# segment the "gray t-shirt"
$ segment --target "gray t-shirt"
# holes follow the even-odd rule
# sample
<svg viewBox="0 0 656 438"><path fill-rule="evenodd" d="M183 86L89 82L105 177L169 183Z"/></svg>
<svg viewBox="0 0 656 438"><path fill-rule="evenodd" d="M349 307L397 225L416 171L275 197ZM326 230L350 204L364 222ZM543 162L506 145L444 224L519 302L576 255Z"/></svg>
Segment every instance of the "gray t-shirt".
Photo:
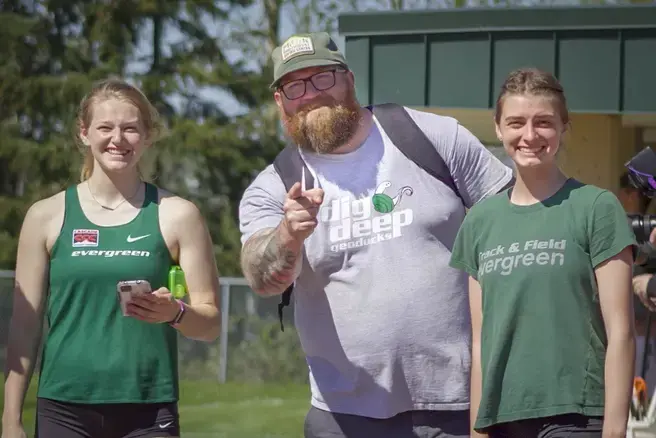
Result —
<svg viewBox="0 0 656 438"><path fill-rule="evenodd" d="M469 408L470 326L466 274L448 266L453 242L465 215L465 208L498 191L511 180L512 170L500 162L466 129L454 119L405 108L436 147L448 166L465 204L451 190L408 159L394 146L376 121L366 141L356 150L348 154L319 155L303 151L302 155L318 186L324 190L324 201L319 213L319 225L306 241L303 266L294 288L295 322L309 368L313 406L323 410L379 418L387 418L408 410L463 410ZM272 165L268 165L244 193L239 212L243 243L261 228L277 226L282 218L286 189Z"/></svg>

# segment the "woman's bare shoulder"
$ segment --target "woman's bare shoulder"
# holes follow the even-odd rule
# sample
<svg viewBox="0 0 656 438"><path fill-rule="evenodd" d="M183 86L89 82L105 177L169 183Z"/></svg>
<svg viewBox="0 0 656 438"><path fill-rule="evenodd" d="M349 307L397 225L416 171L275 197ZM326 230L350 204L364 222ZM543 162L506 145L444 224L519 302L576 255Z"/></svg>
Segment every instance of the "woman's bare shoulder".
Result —
<svg viewBox="0 0 656 438"><path fill-rule="evenodd" d="M65 191L61 191L53 195L39 200L35 202L29 207L24 220L23 229L27 230L31 233L37 233L41 235L45 241L48 249L50 249L56 240L63 225L65 213Z"/></svg>
<svg viewBox="0 0 656 438"><path fill-rule="evenodd" d="M60 191L60 192L45 198L35 201L29 208L25 216L33 219L48 222L53 219L53 216L57 216L59 214L63 214L65 202L65 191Z"/></svg>
<svg viewBox="0 0 656 438"><path fill-rule="evenodd" d="M191 201L164 189L158 188L160 204L160 215L167 221L177 222L200 218L200 212L195 203Z"/></svg>

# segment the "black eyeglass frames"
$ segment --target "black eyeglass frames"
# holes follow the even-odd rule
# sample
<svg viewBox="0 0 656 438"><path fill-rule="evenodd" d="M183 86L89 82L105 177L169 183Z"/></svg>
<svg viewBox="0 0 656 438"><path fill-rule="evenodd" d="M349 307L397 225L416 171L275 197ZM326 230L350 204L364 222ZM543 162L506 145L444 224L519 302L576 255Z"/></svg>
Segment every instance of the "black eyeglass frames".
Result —
<svg viewBox="0 0 656 438"><path fill-rule="evenodd" d="M336 69L327 70L316 73L310 77L291 81L281 85L280 89L288 100L293 100L298 99L305 95L307 88L307 82L311 82L314 88L318 91L324 91L330 89L335 85L336 81L335 73L345 73L347 70L343 68L334 68Z"/></svg>

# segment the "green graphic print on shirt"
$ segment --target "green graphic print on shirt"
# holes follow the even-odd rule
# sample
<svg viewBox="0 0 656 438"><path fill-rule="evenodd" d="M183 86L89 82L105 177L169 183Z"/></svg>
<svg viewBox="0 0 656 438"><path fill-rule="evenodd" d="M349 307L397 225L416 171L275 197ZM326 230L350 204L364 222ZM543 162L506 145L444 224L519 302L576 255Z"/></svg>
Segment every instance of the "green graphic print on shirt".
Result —
<svg viewBox="0 0 656 438"><path fill-rule="evenodd" d="M480 430L499 423L570 413L601 416L604 409L604 366L607 341L599 303L594 267L617 254L635 242L624 211L616 197L610 192L570 179L555 195L541 203L528 206L510 204L508 191L496 195L473 207L467 215L454 244L450 266L463 270L478 280L482 288L483 317L481 339L482 394L475 427Z"/></svg>

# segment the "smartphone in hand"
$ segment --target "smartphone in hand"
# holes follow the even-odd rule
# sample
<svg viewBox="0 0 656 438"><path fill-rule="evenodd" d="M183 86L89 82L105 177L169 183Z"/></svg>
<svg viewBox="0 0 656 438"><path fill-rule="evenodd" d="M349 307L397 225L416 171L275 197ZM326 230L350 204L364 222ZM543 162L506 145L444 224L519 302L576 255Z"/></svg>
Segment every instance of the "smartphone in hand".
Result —
<svg viewBox="0 0 656 438"><path fill-rule="evenodd" d="M130 280L126 281L120 281L117 285L117 295L123 316L127 316L127 304L131 302L133 296L135 296L152 293L152 289L150 283L146 280Z"/></svg>

